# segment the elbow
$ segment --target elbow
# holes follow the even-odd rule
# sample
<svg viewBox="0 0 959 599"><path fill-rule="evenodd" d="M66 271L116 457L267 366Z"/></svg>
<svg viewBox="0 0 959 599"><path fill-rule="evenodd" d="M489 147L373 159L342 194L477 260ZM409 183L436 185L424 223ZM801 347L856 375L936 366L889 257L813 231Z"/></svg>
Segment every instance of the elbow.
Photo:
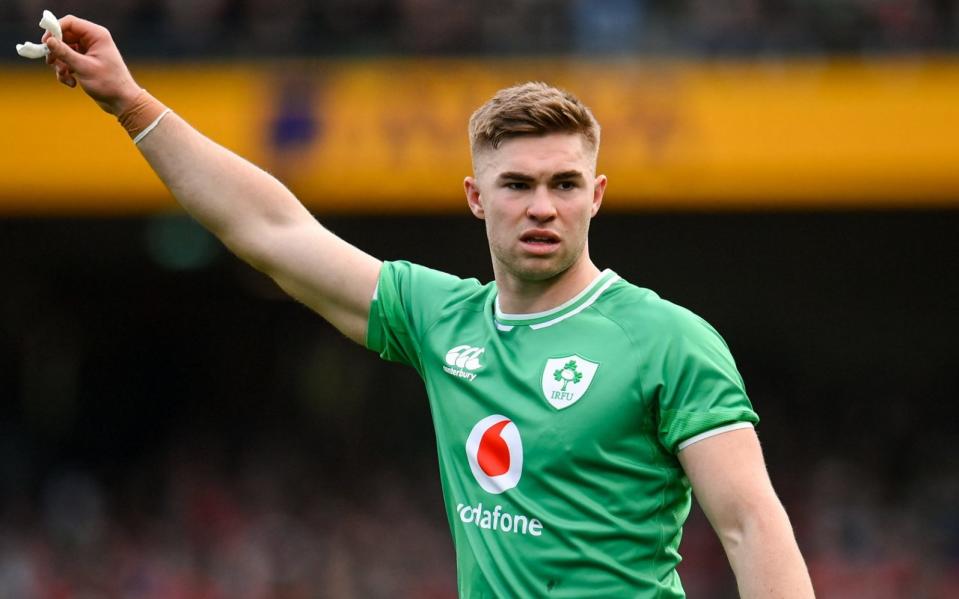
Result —
<svg viewBox="0 0 959 599"><path fill-rule="evenodd" d="M229 251L260 272L267 273L270 267L270 253L265 238L249 234L242 234L236 231L215 232L220 240Z"/></svg>
<svg viewBox="0 0 959 599"><path fill-rule="evenodd" d="M789 538L793 537L791 524L784 508L778 500L772 500L743 506L716 524L716 532L726 552L731 555L738 553L756 539Z"/></svg>
<svg viewBox="0 0 959 599"><path fill-rule="evenodd" d="M721 543L727 554L733 554L738 552L743 545L746 537L746 524L738 521L737 522L721 526L716 528L717 535Z"/></svg>

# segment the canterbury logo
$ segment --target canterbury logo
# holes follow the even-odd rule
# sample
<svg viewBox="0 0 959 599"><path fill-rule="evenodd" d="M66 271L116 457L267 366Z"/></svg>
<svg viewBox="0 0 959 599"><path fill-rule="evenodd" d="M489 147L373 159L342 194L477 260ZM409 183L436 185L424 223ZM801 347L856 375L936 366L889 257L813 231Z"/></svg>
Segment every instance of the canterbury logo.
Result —
<svg viewBox="0 0 959 599"><path fill-rule="evenodd" d="M485 348L472 347L468 345L462 345L452 348L446 355L445 361L448 365L469 370L475 370L481 367L481 363L479 361L479 357L485 352Z"/></svg>
<svg viewBox="0 0 959 599"><path fill-rule="evenodd" d="M443 370L451 375L471 381L476 378L476 374L470 372L481 368L480 356L485 352L485 348L475 347L468 345L459 345L449 350L445 357L446 365L443 366Z"/></svg>

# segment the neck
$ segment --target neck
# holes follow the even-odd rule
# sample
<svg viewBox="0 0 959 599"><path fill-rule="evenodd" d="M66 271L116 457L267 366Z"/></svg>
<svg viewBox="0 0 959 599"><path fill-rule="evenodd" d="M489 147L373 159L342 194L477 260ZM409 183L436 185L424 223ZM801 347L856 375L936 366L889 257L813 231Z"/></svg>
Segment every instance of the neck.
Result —
<svg viewBox="0 0 959 599"><path fill-rule="evenodd" d="M546 311L561 305L574 297L589 285L601 272L586 255L568 269L548 279L540 280L532 280L522 279L511 273L495 273L500 311L510 314L526 314Z"/></svg>

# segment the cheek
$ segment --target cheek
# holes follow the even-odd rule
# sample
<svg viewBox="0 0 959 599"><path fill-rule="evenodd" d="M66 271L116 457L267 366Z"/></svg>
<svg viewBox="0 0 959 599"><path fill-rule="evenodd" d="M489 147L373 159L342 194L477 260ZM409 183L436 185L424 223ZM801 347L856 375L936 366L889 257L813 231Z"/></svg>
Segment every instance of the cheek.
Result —
<svg viewBox="0 0 959 599"><path fill-rule="evenodd" d="M499 239L503 236L501 227L495 214L487 212L484 221L488 239L491 245L498 246L499 244Z"/></svg>
<svg viewBox="0 0 959 599"><path fill-rule="evenodd" d="M485 212L485 218L489 229L502 233L505 229L509 228L509 224L511 216L498 205L494 205L492 206L487 206Z"/></svg>
<svg viewBox="0 0 959 599"><path fill-rule="evenodd" d="M582 229L587 227L592 216L593 204L578 203L577 204L568 206L568 210L566 210L564 216L567 222L578 229Z"/></svg>
<svg viewBox="0 0 959 599"><path fill-rule="evenodd" d="M584 209L578 209L574 212L568 214L568 230L570 234L570 241L575 240L574 246L579 247L584 245L588 236L592 214L591 207Z"/></svg>

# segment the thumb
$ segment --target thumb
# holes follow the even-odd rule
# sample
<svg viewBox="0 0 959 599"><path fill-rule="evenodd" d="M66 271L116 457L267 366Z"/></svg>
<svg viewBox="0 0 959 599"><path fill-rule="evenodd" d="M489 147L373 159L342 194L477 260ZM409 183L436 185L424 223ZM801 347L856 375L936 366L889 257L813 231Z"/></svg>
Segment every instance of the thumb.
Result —
<svg viewBox="0 0 959 599"><path fill-rule="evenodd" d="M56 38L51 36L46 42L50 54L50 58L61 61L69 67L71 71L78 72L83 72L88 65L89 58L74 50L68 45L62 41Z"/></svg>

